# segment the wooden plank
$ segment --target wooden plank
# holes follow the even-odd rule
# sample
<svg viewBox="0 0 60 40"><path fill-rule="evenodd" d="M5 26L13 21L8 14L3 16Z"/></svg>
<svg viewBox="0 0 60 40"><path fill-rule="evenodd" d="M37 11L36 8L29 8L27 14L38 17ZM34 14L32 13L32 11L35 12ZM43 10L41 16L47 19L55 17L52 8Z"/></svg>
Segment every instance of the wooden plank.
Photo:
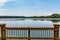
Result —
<svg viewBox="0 0 60 40"><path fill-rule="evenodd" d="M57 38L57 40L60 40L60 38Z"/></svg>
<svg viewBox="0 0 60 40"><path fill-rule="evenodd" d="M6 39L29 39L27 37L6 37ZM46 38L36 37L32 37L30 39L55 39L53 38ZM60 38L57 38L57 40L60 40ZM1 38L0 37L0 39L1 39Z"/></svg>
<svg viewBox="0 0 60 40"><path fill-rule="evenodd" d="M12 27L14 28L6 28L6 30L54 30L54 28L16 28Z"/></svg>
<svg viewBox="0 0 60 40"><path fill-rule="evenodd" d="M7 37L5 38L12 39L29 39L26 37Z"/></svg>
<svg viewBox="0 0 60 40"><path fill-rule="evenodd" d="M5 38L14 39L29 39L26 37L7 37ZM53 38L49 37L51 38L47 38L37 37L30 37L30 39L55 39Z"/></svg>

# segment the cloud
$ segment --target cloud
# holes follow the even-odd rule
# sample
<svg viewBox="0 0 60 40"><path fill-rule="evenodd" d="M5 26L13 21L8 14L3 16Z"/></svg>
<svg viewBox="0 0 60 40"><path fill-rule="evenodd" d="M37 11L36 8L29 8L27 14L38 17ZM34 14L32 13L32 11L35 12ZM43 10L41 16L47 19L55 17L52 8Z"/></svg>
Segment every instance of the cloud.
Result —
<svg viewBox="0 0 60 40"><path fill-rule="evenodd" d="M9 1L15 1L13 0L0 0L0 6L4 6L5 3Z"/></svg>

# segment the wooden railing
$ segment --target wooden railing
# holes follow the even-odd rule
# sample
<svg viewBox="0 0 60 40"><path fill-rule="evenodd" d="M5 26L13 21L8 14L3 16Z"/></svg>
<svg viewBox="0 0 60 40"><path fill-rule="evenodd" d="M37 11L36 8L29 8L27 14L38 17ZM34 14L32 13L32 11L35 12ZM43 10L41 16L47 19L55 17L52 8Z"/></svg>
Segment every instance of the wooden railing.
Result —
<svg viewBox="0 0 60 40"><path fill-rule="evenodd" d="M20 28L16 27L6 27L6 24L0 24L1 32L1 39L0 37L1 40L14 39L22 39L20 40L24 39L28 40L32 40L36 39L34 40L39 39L37 40L42 39L48 39L46 40L50 39L55 40L60 40L59 37L59 29L60 25L56 24L54 24L54 28L36 28L38 27L33 28L29 27L28 28L24 28L18 27ZM37 35L36 36L36 34L37 34Z"/></svg>

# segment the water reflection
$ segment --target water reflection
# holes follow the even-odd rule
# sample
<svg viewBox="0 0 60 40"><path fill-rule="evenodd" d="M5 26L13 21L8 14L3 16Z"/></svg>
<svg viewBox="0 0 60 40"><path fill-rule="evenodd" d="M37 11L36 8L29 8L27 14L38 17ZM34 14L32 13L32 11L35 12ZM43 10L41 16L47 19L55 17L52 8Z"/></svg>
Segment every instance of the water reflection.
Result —
<svg viewBox="0 0 60 40"><path fill-rule="evenodd" d="M42 22L46 24L48 22L49 23L49 21L52 22L53 25L54 23L59 23L60 22L60 18L0 18L0 23L5 23L5 24L13 23L13 24L17 24L15 25L16 26L16 25L20 25L21 23L24 23L24 25L28 25L28 24L31 25L32 23L35 23L34 25L36 26L35 24L39 23L41 25ZM28 22L30 22L28 23ZM36 23L35 23L36 22ZM40 22L40 23L39 22ZM26 24L27 23L27 24Z"/></svg>
<svg viewBox="0 0 60 40"><path fill-rule="evenodd" d="M20 27L18 26L25 27L41 27L39 26L44 27L53 27L53 23L50 21L36 21L30 20L26 20L24 21L14 21L4 22L8 25L5 26L10 26L11 27L12 26L17 27L15 26Z"/></svg>
<svg viewBox="0 0 60 40"><path fill-rule="evenodd" d="M60 22L60 20L51 20L49 21L56 22Z"/></svg>

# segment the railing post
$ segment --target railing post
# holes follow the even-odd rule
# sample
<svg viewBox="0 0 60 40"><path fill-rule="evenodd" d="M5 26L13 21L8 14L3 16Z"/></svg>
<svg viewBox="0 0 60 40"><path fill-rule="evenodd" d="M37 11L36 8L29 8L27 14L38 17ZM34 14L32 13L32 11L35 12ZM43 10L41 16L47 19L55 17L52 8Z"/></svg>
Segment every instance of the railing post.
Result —
<svg viewBox="0 0 60 40"><path fill-rule="evenodd" d="M1 26L1 40L6 40L5 36L6 38L6 35L5 24Z"/></svg>
<svg viewBox="0 0 60 40"><path fill-rule="evenodd" d="M28 40L30 40L30 30L28 30Z"/></svg>
<svg viewBox="0 0 60 40"><path fill-rule="evenodd" d="M59 29L58 25L54 25L54 40L57 40L59 37Z"/></svg>

